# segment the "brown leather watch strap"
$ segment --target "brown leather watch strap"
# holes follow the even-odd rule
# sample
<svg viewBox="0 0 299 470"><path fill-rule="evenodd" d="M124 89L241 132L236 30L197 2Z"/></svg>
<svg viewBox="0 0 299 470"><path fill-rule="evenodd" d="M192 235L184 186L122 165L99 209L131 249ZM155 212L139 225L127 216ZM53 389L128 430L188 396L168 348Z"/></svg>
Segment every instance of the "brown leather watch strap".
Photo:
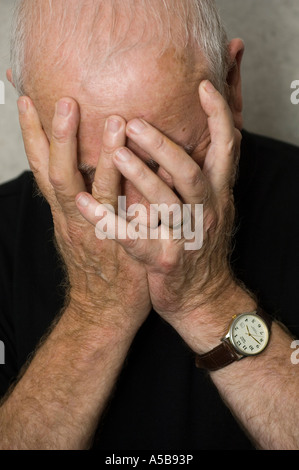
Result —
<svg viewBox="0 0 299 470"><path fill-rule="evenodd" d="M256 313L258 315L263 319L268 327L269 331L271 330L272 321L273 321L272 317L265 311L260 307L258 307Z"/></svg>
<svg viewBox="0 0 299 470"><path fill-rule="evenodd" d="M227 341L223 341L217 347L205 354L196 356L196 367L201 368L207 369L211 371L214 371L226 366L239 359L240 357L233 349Z"/></svg>
<svg viewBox="0 0 299 470"><path fill-rule="evenodd" d="M195 361L196 367L206 369L211 371L215 371L243 358L244 356L237 353L233 346L228 339L223 339L221 343L217 347L206 353L201 355L197 355ZM264 320L268 327L270 332L272 319L264 310L258 307L256 311L252 312L260 316Z"/></svg>

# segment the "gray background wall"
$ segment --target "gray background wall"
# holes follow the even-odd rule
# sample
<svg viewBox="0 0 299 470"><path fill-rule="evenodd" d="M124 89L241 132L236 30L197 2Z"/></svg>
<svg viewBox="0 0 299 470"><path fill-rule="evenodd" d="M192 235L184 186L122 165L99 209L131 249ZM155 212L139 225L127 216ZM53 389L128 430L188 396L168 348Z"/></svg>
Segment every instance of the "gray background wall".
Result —
<svg viewBox="0 0 299 470"><path fill-rule="evenodd" d="M245 126L248 130L280 139L299 145L299 105L295 106L290 101L291 91L290 87L293 80L299 80L299 0L216 0L225 22L230 37L240 37L245 41L246 51L243 64L243 81ZM8 40L13 0L0 0L0 80L5 81L5 104L0 105L0 183L16 176L24 169L28 168L18 124L16 105L16 94L6 80L5 71L9 64L9 47Z"/></svg>

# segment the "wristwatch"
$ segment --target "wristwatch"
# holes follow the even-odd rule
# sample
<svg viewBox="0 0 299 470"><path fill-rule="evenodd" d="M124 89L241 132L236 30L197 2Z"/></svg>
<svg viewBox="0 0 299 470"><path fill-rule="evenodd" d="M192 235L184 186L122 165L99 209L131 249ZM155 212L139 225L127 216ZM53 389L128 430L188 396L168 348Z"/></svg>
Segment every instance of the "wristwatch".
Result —
<svg viewBox="0 0 299 470"><path fill-rule="evenodd" d="M272 319L264 310L258 307L256 311L234 315L229 326L229 330L226 336L222 338L219 346L204 354L196 356L196 367L214 371L220 369L234 362L249 356L253 357L262 353L268 345L270 338Z"/></svg>

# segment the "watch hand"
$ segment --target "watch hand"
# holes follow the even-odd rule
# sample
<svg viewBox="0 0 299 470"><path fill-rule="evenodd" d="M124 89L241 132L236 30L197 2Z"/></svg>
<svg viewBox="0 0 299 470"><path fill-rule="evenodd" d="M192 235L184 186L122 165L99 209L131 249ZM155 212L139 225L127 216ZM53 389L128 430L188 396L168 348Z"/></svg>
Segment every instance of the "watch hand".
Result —
<svg viewBox="0 0 299 470"><path fill-rule="evenodd" d="M249 335L257 342L258 342L259 345L260 343L253 335Z"/></svg>

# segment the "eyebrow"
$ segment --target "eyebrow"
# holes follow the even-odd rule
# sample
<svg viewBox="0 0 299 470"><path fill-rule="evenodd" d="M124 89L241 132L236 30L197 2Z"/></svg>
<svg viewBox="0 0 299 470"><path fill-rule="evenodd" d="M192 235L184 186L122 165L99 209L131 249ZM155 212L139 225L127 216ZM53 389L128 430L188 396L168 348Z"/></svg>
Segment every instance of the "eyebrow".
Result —
<svg viewBox="0 0 299 470"><path fill-rule="evenodd" d="M80 163L78 166L78 170L85 175L89 177L94 176L95 172L96 172L96 168L91 166L86 163Z"/></svg>

